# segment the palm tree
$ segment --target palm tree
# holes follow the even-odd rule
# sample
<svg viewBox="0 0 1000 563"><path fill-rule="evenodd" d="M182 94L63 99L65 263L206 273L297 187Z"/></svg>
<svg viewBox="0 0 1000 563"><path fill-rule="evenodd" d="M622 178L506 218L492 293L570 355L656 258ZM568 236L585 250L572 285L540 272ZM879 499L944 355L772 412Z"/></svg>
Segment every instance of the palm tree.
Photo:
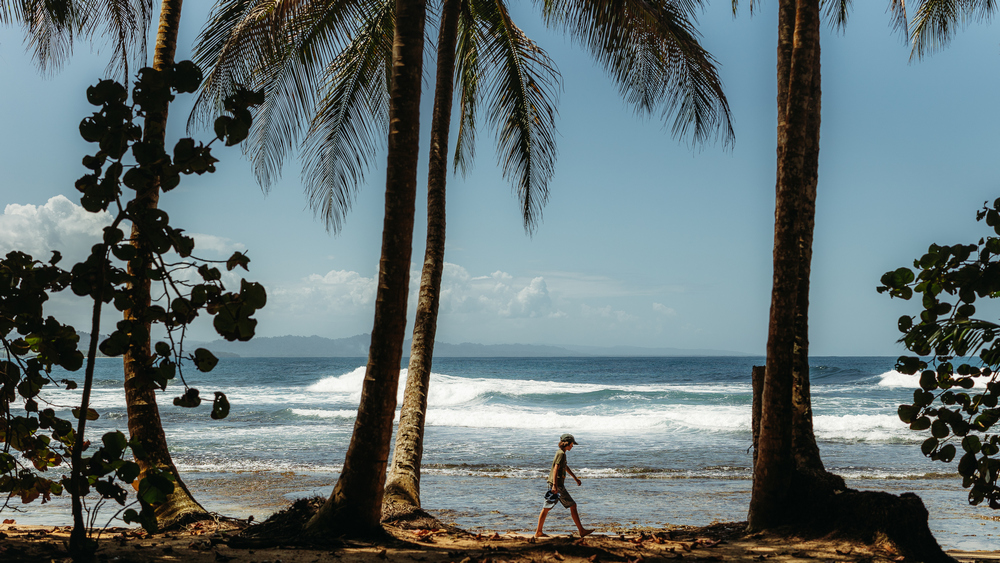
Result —
<svg viewBox="0 0 1000 563"><path fill-rule="evenodd" d="M442 7L437 60L437 75L431 133L428 184L428 232L404 396L382 513L395 518L420 508L420 473L426 412L444 262L448 144L456 75L456 58L461 62L457 74L460 84L462 107L456 165L470 161L479 97L484 86L489 90L491 105L489 114L498 133L505 176L512 177L520 200L525 229L530 232L537 223L541 208L547 198L547 184L552 175L555 156L554 127L554 97L558 76L547 56L516 27L502 1L445 0Z"/></svg>
<svg viewBox="0 0 1000 563"><path fill-rule="evenodd" d="M95 0L65 0L59 1L21 0L10 3L0 3L0 21L21 21L25 27L38 64L44 70L56 70L69 56L76 33L89 39L105 28L114 39L115 50L107 71L128 79L130 56L145 59L145 37L151 18L152 0L99 1ZM124 312L124 319L144 325L144 335L139 344L131 344L124 357L125 388L129 433L143 445L148 457L138 460L144 477L154 466L167 471L174 477L174 490L166 502L156 507L158 525L169 528L181 521L208 517L207 511L195 501L181 478L170 456L156 401L155 386L149 373L152 366L149 331L150 324L145 313L150 305L150 280L144 274L145 266L129 262L129 270L139 281L132 287L135 305ZM174 64L182 0L163 0L152 68L160 71ZM160 108L147 112L143 136L144 142L164 145L168 103L164 102ZM159 185L154 186L137 195L133 204L155 209L158 205ZM133 224L132 239L138 255L150 259L150 252L143 247L138 236L139 226Z"/></svg>
<svg viewBox="0 0 1000 563"><path fill-rule="evenodd" d="M419 109L426 6L421 0L397 0L396 4L389 108L390 118L385 219L372 340L358 415L341 474L331 495L319 511L305 526L306 535L325 535L331 530L360 534L380 532L381 510L387 460L392 433L405 324L416 187L416 172L419 155Z"/></svg>
<svg viewBox="0 0 1000 563"><path fill-rule="evenodd" d="M155 507L157 522L161 528L169 528L184 522L208 517L208 513L193 497L181 478L169 452L156 400L156 386L151 375L153 364L150 343L150 321L147 312L151 304L150 279L144 273L148 264L152 263L151 250L141 241L139 224L133 223L131 239L139 259L128 262L128 273L136 278L131 288L133 306L123 311L124 320L143 327L142 339L132 338L124 357L125 391L130 436L141 443L146 451L147 456L138 460L143 478L153 468L169 472L174 480L174 490L167 497L167 501ZM163 0L162 5L152 68L161 71L173 67L183 0ZM164 147L169 101L165 99L159 106L147 111L143 132L143 142ZM154 209L158 206L160 186L157 181L148 188L138 191L131 205Z"/></svg>
<svg viewBox="0 0 1000 563"><path fill-rule="evenodd" d="M546 198L545 185L552 173L554 112L546 89L555 75L546 56L513 25L502 1L445 2L442 11L434 124L432 130L428 206L428 240L407 384L387 498L419 508L419 468L444 245L444 185L456 46L459 54L463 106L457 162L465 166L471 158L477 100L485 62L503 70L497 74L491 118L499 129L505 175L514 175L527 231L534 227ZM346 2L327 2L298 7L297 18L306 25L281 25L280 19L294 13L289 6L233 1L220 5L199 46L199 60L211 69L194 120L211 115L211 109L235 84L261 80L273 94L255 120L258 124L251 153L259 179L266 189L302 129L292 118L315 103L303 89L317 60L318 45L334 37L346 18ZM392 24L386 4L370 7L370 14L327 72L333 82L306 136L306 183L313 208L335 232L372 154L373 124L385 123L383 98L386 38ZM699 47L682 13L634 1L629 8L644 15L642 32L625 31L627 12L612 21L599 22L600 31L618 33L617 51L607 55L608 46L599 48L608 59L647 78L623 80L623 91L629 92L641 110L650 111L665 102L664 115L686 113L675 125L675 132L685 133L690 119L696 140L702 140L715 128L724 127L727 141L732 138L729 115L712 61ZM317 22L330 28L325 35L317 31ZM639 65L631 63L637 54L644 57Z"/></svg>
<svg viewBox="0 0 1000 563"><path fill-rule="evenodd" d="M778 164L776 196L773 283L759 437L748 523L751 530L772 528L787 522L792 475L796 468L793 452L793 400L795 381L808 381L808 363L802 364L808 357L807 321L808 285L818 169L820 97L819 48L819 0L783 0L779 5L778 88Z"/></svg>
<svg viewBox="0 0 1000 563"><path fill-rule="evenodd" d="M842 527L886 534L904 553L926 561L950 561L927 527L927 511L916 495L895 495L847 490L842 478L825 471L813 433L808 364L808 298L817 187L821 97L820 40L821 0L779 0L777 87L778 123L773 282L765 370L759 388L754 389L756 414L759 404L759 427L755 429L755 452L752 493L748 515L748 527L752 532L792 524L828 532ZM827 1L827 12L837 26L846 24L848 0ZM890 8L898 28L906 25L905 4L900 0L890 0Z"/></svg>
<svg viewBox="0 0 1000 563"><path fill-rule="evenodd" d="M445 186L456 54L461 61L462 120L456 163L466 167L471 162L476 116L483 82L493 96L489 117L500 136L506 175L512 177L521 200L527 229L535 223L545 197L545 184L551 176L554 157L554 86L557 76L546 56L513 24L502 1L446 1L442 13L428 188L428 238L408 381L387 495L419 508L419 471L425 411L445 241ZM350 41L325 71L331 83L324 87L328 93L320 102L305 139L305 173L311 204L333 230L339 229L340 219L363 171L358 164L371 158L376 135L370 133L388 123L384 101L393 22L391 1L374 4ZM243 37L260 37L257 27L269 26L272 35L278 10L268 13L243 4L243 16L235 15L236 2L219 9L198 50L209 67L216 69L206 82L202 100L217 100L236 82L262 75L265 83L273 82L276 77L307 74L289 67L306 63L315 29L301 33L303 46L281 52L271 43L257 44L258 61L275 56L286 60L261 64L254 70L237 65L229 53L246 47ZM257 150L252 152L259 178L265 184L282 158L264 141L274 134L258 134ZM260 111L260 132L281 120L270 117L287 114L287 106L274 100L271 111ZM302 9L296 16L312 25L329 25L330 16L310 19L319 9ZM281 92L280 88L264 88L270 92ZM300 29L294 22L286 28ZM366 133L360 140L355 131Z"/></svg>

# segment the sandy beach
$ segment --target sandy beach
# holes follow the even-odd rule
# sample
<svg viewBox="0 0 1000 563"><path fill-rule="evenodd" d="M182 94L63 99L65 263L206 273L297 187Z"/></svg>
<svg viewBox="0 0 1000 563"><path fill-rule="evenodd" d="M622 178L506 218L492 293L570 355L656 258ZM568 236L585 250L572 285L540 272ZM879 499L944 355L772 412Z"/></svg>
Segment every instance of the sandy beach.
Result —
<svg viewBox="0 0 1000 563"><path fill-rule="evenodd" d="M745 534L744 523L719 523L703 527L672 527L656 530L633 530L618 534L595 534L582 539L566 534L537 539L522 533L475 534L456 529L416 530L387 526L385 537L369 540L337 540L322 546L281 545L260 537L249 540L239 534L247 527L246 521L199 522L182 530L150 535L136 528L109 528L99 532L96 561L139 563L164 562L206 563L313 563L332 560L341 563L587 563L610 562L639 563L669 560L750 562L755 561L794 562L817 561L854 562L902 562L915 560L903 557L889 542L877 541L871 544L831 537L807 538L771 533ZM0 526L0 560L8 563L71 562L66 549L70 527L24 526L8 522ZM948 551L951 556L964 563L1000 561L1000 551Z"/></svg>

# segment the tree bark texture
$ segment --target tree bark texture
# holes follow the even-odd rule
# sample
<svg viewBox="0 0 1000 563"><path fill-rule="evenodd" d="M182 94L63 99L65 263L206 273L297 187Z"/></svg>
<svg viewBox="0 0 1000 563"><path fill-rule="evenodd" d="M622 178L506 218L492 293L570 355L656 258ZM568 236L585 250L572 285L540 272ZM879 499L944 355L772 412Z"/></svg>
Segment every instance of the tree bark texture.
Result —
<svg viewBox="0 0 1000 563"><path fill-rule="evenodd" d="M885 534L908 557L926 562L951 561L934 539L927 524L927 512L918 496L908 493L900 496L848 489L843 479L824 470L813 431L808 362L808 321L809 287L818 175L819 137L821 116L820 23L818 0L780 0L779 9L778 82L778 130L773 289L768 334L766 367L762 379L756 369L753 378L754 479L747 527L752 531L793 525L796 530L821 535L836 534L873 542L877 534Z"/></svg>
<svg viewBox="0 0 1000 563"><path fill-rule="evenodd" d="M761 415L762 405L761 405L765 371L765 366L752 366L752 418L751 422L752 430L753 468L756 468L759 447L758 445L759 439Z"/></svg>
<svg viewBox="0 0 1000 563"><path fill-rule="evenodd" d="M314 537L336 535L369 535L381 532L380 521L389 447L392 435L403 341L405 336L407 296L414 216L419 133L419 111L426 2L419 0L397 0L390 95L390 126L388 142L386 204L378 286L372 339L357 418L341 474L331 495L318 512L305 526L305 534Z"/></svg>
<svg viewBox="0 0 1000 563"><path fill-rule="evenodd" d="M420 509L420 468L422 459L424 430L444 261L446 230L446 185L448 169L449 138L454 88L455 56L461 0L445 0L442 9L437 55L436 83L429 156L426 246L410 354L406 384L391 466L383 502L401 505L400 509Z"/></svg>
<svg viewBox="0 0 1000 563"><path fill-rule="evenodd" d="M129 263L128 270L137 280L131 287L134 306L124 312L124 319L136 323L143 328L142 343L130 345L124 356L125 391L130 435L139 440L149 457L138 461L144 477L153 466L169 471L175 479L175 489L166 502L156 507L155 511L160 528L167 528L187 519L208 517L207 511L195 501L182 480L170 456L156 401L155 386L149 372L153 362L150 343L150 325L146 313L151 303L150 280L145 271L152 262L151 251L141 240L139 225L133 224L131 235L139 259ZM155 50L153 68L160 70L173 65L182 5L182 0L163 0ZM164 145L168 108L167 103L146 113L143 135L144 141ZM157 183L137 195L131 205L154 210L158 205L159 187Z"/></svg>
<svg viewBox="0 0 1000 563"><path fill-rule="evenodd" d="M814 219L818 163L820 92L819 67L819 0L782 0L779 5L777 166L773 282L757 457L748 520L750 531L771 528L788 522L790 485L795 467L793 453L794 389L796 368L801 369L795 344L807 346L807 334L797 335L797 328L807 326L807 311L799 307L808 303L808 296L800 296L803 276L808 276L807 256L801 251L806 231L811 242Z"/></svg>

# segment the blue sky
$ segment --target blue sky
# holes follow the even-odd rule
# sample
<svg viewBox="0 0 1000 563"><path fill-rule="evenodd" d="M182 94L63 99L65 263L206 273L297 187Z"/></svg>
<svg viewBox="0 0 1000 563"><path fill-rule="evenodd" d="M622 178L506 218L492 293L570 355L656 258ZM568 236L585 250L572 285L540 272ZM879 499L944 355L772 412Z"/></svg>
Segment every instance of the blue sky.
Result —
<svg viewBox="0 0 1000 563"><path fill-rule="evenodd" d="M515 198L497 166L491 131L481 130L474 171L449 178L448 240L438 341L450 342L607 345L721 349L763 355L769 307L774 203L776 2L770 1L752 19L746 11L733 19L727 2L714 2L698 20L705 46L717 59L735 120L736 144L730 151L715 143L696 149L671 137L661 121L634 116L601 69L567 37L544 29L531 2L511 2L514 19L554 58L563 77L558 120L558 161L542 223L531 238L524 233ZM920 62L909 63L909 49L892 30L882 2L857 3L845 34L823 29L823 114L819 189L810 314L812 355L897 355L895 324L899 314L916 312L916 304L890 300L874 291L883 272L909 263L932 243L970 243L989 233L973 217L983 202L1000 196L997 168L1000 76L1000 43L988 25L970 25L949 47ZM252 258L249 278L265 284L270 303L258 316L261 336L314 335L337 338L371 331L384 202L384 154L380 156L338 236L330 235L307 207L295 160L286 165L282 180L265 196L239 151L217 149L218 173L185 181L160 201L175 225L198 235L198 255L217 259L241 248ZM77 134L77 123L92 111L83 93L102 76L109 51L79 44L69 65L53 77L42 77L24 50L20 29L0 28L0 76L5 77L0 107L0 208L0 253L17 247L41 257L55 247L78 259L97 239L101 219L82 212L73 183L83 172L79 160L92 149ZM178 59L186 56L207 12L209 2L187 2L184 7ZM424 201L419 198L413 258L412 311L424 241ZM60 295L51 310L84 328L86 305ZM191 100L188 96L172 107L169 137L181 137ZM430 93L424 92L423 122L430 121ZM418 174L421 189L427 178L425 161ZM204 326L193 337L215 338ZM426 133L420 149L426 160Z"/></svg>

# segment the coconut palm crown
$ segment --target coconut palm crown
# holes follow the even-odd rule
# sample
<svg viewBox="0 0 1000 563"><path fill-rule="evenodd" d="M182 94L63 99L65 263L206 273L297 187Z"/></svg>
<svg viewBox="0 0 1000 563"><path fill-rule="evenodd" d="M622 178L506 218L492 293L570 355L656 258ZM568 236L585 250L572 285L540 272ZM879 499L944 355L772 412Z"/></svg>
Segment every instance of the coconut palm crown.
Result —
<svg viewBox="0 0 1000 563"><path fill-rule="evenodd" d="M196 48L196 61L209 71L190 125L205 123L218 112L219 102L239 83L264 88L269 97L256 116L247 148L258 180L266 191L276 181L288 152L301 147L304 185L312 208L333 232L337 232L363 178L386 136L389 57L393 29L391 0L222 0L216 7ZM475 125L481 109L496 133L500 166L519 197L525 229L530 233L537 226L555 165L555 100L561 84L552 60L514 24L503 0L466 0L462 5L456 72L460 118L455 153L455 167L467 171L474 155ZM730 113L713 60L699 45L691 20L700 3L693 0L621 1L537 0L547 23L564 28L586 45L616 81L628 101L641 113L659 112L664 119L673 118L672 132L700 144L718 134L727 144L733 137Z"/></svg>

